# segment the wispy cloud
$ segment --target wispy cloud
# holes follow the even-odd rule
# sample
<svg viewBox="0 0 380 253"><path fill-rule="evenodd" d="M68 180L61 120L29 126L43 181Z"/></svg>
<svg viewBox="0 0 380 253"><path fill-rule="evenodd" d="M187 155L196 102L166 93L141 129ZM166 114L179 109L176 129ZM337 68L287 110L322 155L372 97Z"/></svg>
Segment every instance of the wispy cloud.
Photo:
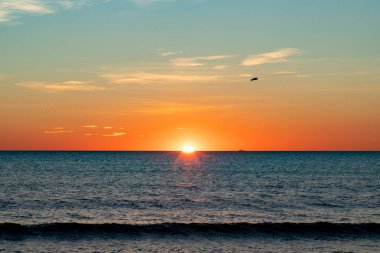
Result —
<svg viewBox="0 0 380 253"><path fill-rule="evenodd" d="M260 54L252 55L243 60L241 64L245 66L262 65L260 64L270 63L281 62L285 62L289 56L297 54L301 53L300 52L300 50L296 48L285 48L270 52Z"/></svg>
<svg viewBox="0 0 380 253"><path fill-rule="evenodd" d="M278 71L273 74L278 75L290 75L295 74L298 72L288 71Z"/></svg>
<svg viewBox="0 0 380 253"><path fill-rule="evenodd" d="M180 54L183 52L181 51L169 51L165 52L161 52L160 55L163 57L171 56Z"/></svg>
<svg viewBox="0 0 380 253"><path fill-rule="evenodd" d="M68 133L72 133L75 131L73 130L66 130L62 127L56 127L54 128L52 129L54 130L47 130L43 132L46 134L59 134Z"/></svg>
<svg viewBox="0 0 380 253"><path fill-rule="evenodd" d="M61 9L69 9L83 6L90 1L86 0L4 0L0 2L0 22L7 22L12 21L16 19L21 15L25 14L34 15L38 15L51 14Z"/></svg>
<svg viewBox="0 0 380 253"><path fill-rule="evenodd" d="M63 128L65 127L59 126L57 127L55 127L51 129L47 130L44 131L45 134L57 134L68 133L72 133L75 131L70 129L70 130Z"/></svg>
<svg viewBox="0 0 380 253"><path fill-rule="evenodd" d="M112 0L0 0L0 23L5 23L13 21L19 19L23 15L42 15L51 14L59 11L64 10L83 7L83 6L93 4L105 2L109 2ZM151 4L162 2L169 2L175 0L126 0L140 6L147 6Z"/></svg>
<svg viewBox="0 0 380 253"><path fill-rule="evenodd" d="M55 131L44 131L45 134L52 134L67 133L71 133L75 131L72 130L59 130Z"/></svg>
<svg viewBox="0 0 380 253"><path fill-rule="evenodd" d="M66 9L79 8L90 3L95 1L87 0L61 0L59 1L53 1L60 5L64 7ZM100 2L99 0L98 2Z"/></svg>
<svg viewBox="0 0 380 253"><path fill-rule="evenodd" d="M285 77L289 77L298 78L302 79L303 78L307 78L311 76L307 74L301 74L297 72L293 71L279 71L274 73L275 75L279 75Z"/></svg>
<svg viewBox="0 0 380 253"><path fill-rule="evenodd" d="M43 82L32 81L28 82L23 82L17 83L18 86L27 88L31 89L48 91L52 92L73 91L88 91L105 90L106 88L98 86L93 85L91 82L75 81L56 82Z"/></svg>
<svg viewBox="0 0 380 253"><path fill-rule="evenodd" d="M100 126L94 125L85 125L80 127L84 128L97 128Z"/></svg>
<svg viewBox="0 0 380 253"><path fill-rule="evenodd" d="M114 132L111 134L104 134L101 136L110 137L114 137L126 135L128 133L122 132Z"/></svg>
<svg viewBox="0 0 380 253"><path fill-rule="evenodd" d="M185 74L162 74L154 73L140 72L135 73L111 73L100 75L106 79L110 82L116 84L140 83L166 82L174 82L178 81L183 82L194 82L192 81L202 82L218 80L219 78L218 76L210 75Z"/></svg>
<svg viewBox="0 0 380 253"><path fill-rule="evenodd" d="M147 5L159 2L169 1L171 0L129 0L139 5Z"/></svg>
<svg viewBox="0 0 380 253"><path fill-rule="evenodd" d="M243 77L252 77L252 74L241 74L238 76Z"/></svg>
<svg viewBox="0 0 380 253"><path fill-rule="evenodd" d="M53 9L46 4L45 1L31 0L22 0L18 1L4 1L0 2L0 22L5 22L13 20L17 14L25 13L28 14L46 14L53 13L55 9Z"/></svg>
<svg viewBox="0 0 380 253"><path fill-rule="evenodd" d="M171 62L174 66L179 67L196 67L205 65L205 62L210 61L220 60L233 57L234 56L228 55L215 55L213 56L191 57L179 58L173 59Z"/></svg>
<svg viewBox="0 0 380 253"><path fill-rule="evenodd" d="M219 70L223 70L227 68L227 65L218 65L214 67L214 69Z"/></svg>

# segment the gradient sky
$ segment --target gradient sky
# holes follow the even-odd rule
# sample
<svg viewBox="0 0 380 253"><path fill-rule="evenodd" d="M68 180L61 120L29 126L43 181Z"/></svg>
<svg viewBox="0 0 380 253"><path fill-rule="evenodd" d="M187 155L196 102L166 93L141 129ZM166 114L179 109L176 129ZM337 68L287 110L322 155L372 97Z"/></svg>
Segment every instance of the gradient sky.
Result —
<svg viewBox="0 0 380 253"><path fill-rule="evenodd" d="M201 150L380 150L380 14L380 1L376 0L183 0L53 0L0 0L0 150L177 150L187 144ZM253 74L261 79L256 82L248 81Z"/></svg>

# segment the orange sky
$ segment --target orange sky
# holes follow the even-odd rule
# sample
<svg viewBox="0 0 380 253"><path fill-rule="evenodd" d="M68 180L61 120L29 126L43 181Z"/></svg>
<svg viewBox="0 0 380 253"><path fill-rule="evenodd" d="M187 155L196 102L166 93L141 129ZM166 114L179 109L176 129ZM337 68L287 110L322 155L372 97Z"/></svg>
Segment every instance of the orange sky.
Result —
<svg viewBox="0 0 380 253"><path fill-rule="evenodd" d="M286 90L275 82L264 81L253 85L245 80L234 83L232 87L218 83L209 84L206 88L196 84L160 91L162 97L159 101L148 97L134 101L135 94L129 96L130 90L101 92L88 94L68 93L40 93L36 91L17 90L17 100L2 95L5 106L1 117L8 119L2 123L1 148L16 150L176 150L189 143L199 150L236 150L240 149L253 150L378 150L380 137L379 128L380 118L376 113L379 107L378 95L369 91L348 90L323 90L306 87L301 81L297 84L289 82ZM133 93L139 93L142 87L135 87Z"/></svg>

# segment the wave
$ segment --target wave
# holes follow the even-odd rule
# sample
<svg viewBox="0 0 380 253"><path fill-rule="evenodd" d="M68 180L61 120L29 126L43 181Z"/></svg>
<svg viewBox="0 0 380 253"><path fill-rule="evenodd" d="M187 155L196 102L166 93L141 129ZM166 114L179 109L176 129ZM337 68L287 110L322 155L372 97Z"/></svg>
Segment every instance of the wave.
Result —
<svg viewBox="0 0 380 253"><path fill-rule="evenodd" d="M313 235L342 236L346 235L363 236L380 236L380 223L332 223L326 222L304 223L222 223L218 224L202 223L172 223L150 224L96 224L74 223L51 223L43 224L25 225L14 223L0 223L0 238L11 236L38 236L71 235L79 236L92 235L112 235L116 234L131 235L154 234L175 234L182 235L205 234L233 234L256 235L281 235L285 234L306 235L304 236Z"/></svg>

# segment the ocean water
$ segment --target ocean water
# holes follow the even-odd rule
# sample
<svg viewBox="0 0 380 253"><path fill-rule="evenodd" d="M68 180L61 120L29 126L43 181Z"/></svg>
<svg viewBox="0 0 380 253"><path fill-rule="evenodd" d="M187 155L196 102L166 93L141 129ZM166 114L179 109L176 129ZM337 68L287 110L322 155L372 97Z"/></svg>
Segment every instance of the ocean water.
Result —
<svg viewBox="0 0 380 253"><path fill-rule="evenodd" d="M200 152L190 155L173 152L0 152L0 252L380 252L380 152Z"/></svg>

